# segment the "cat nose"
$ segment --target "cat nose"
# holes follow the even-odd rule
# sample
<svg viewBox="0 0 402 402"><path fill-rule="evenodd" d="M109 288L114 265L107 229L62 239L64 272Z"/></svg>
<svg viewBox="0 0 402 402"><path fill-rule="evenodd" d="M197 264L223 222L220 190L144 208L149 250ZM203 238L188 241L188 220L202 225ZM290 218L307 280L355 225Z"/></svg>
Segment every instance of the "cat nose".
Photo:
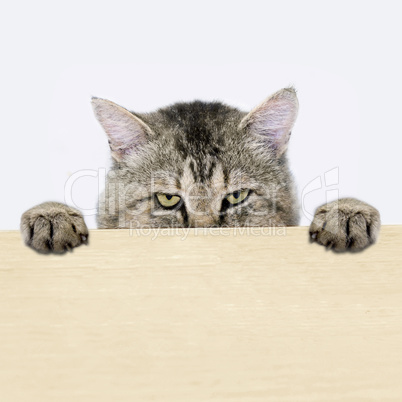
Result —
<svg viewBox="0 0 402 402"><path fill-rule="evenodd" d="M215 227L219 226L218 223L214 217L210 215L197 215L199 216L194 216L190 217L189 222L189 226L194 228L199 227Z"/></svg>

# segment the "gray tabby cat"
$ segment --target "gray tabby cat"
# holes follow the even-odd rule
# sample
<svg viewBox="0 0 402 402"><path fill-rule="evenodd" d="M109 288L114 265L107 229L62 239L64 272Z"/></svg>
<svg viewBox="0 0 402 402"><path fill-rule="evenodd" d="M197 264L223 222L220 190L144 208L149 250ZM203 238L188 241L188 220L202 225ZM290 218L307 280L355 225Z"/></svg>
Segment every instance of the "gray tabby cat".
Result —
<svg viewBox="0 0 402 402"><path fill-rule="evenodd" d="M113 166L108 174L105 191L99 200L97 221L99 228L182 227L289 226L298 225L299 211L293 178L288 166L286 151L291 132L298 113L298 101L294 88L285 88L272 95L248 114L218 102L207 103L199 101L175 104L148 114L132 113L108 100L93 98L92 102L95 114L107 135L113 159ZM363 202L348 197L319 207L310 228L310 236L312 240L338 251L363 249L377 240L380 227L380 219L378 210ZM88 241L88 231L80 211L59 203L47 202L31 209L22 214L21 231L26 244L37 251L61 253Z"/></svg>

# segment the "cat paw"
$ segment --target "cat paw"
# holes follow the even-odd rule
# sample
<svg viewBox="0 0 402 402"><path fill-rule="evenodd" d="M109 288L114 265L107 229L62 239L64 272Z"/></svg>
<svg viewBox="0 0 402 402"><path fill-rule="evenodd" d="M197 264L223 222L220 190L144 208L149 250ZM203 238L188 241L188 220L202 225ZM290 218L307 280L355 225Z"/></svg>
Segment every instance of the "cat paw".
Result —
<svg viewBox="0 0 402 402"><path fill-rule="evenodd" d="M323 205L317 209L309 230L311 241L315 242L337 251L344 251L348 250L355 251L359 251L374 243L377 239L380 229L380 216L378 211L373 207L361 201L350 198L345 198Z"/></svg>
<svg viewBox="0 0 402 402"><path fill-rule="evenodd" d="M25 244L37 251L41 253L63 253L72 249L82 244L87 244L89 235L87 227L81 214L79 211L64 204L53 202L46 202L30 209L23 214L21 218L21 231Z"/></svg>

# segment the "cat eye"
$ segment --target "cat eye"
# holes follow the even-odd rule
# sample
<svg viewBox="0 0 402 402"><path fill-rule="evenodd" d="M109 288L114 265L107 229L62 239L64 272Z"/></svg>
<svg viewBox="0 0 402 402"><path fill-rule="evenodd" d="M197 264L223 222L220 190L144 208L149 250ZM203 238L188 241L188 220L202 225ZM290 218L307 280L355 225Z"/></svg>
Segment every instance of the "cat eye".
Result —
<svg viewBox="0 0 402 402"><path fill-rule="evenodd" d="M242 191L237 191L227 195L225 198L229 203L231 205L235 205L239 204L245 200L249 194L250 192L250 190L240 190Z"/></svg>
<svg viewBox="0 0 402 402"><path fill-rule="evenodd" d="M171 208L177 205L181 199L179 196L172 195L159 193L160 194L156 194L156 196L158 200L161 205L162 206L166 208Z"/></svg>

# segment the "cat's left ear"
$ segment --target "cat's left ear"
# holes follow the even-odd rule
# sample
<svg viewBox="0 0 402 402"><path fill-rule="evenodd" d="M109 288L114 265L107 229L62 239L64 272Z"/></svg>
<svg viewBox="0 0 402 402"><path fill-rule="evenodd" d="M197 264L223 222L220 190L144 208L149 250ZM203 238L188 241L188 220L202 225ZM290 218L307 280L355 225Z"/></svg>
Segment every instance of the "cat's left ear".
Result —
<svg viewBox="0 0 402 402"><path fill-rule="evenodd" d="M246 130L260 143L271 148L278 157L286 151L292 128L296 120L298 112L298 101L295 88L285 88L272 95L259 105L243 118L240 124L240 129Z"/></svg>
<svg viewBox="0 0 402 402"><path fill-rule="evenodd" d="M139 150L146 144L153 133L149 126L138 117L124 108L108 100L93 97L92 102L93 109L97 119L107 134L111 150L112 156L116 161L120 162L128 155Z"/></svg>

